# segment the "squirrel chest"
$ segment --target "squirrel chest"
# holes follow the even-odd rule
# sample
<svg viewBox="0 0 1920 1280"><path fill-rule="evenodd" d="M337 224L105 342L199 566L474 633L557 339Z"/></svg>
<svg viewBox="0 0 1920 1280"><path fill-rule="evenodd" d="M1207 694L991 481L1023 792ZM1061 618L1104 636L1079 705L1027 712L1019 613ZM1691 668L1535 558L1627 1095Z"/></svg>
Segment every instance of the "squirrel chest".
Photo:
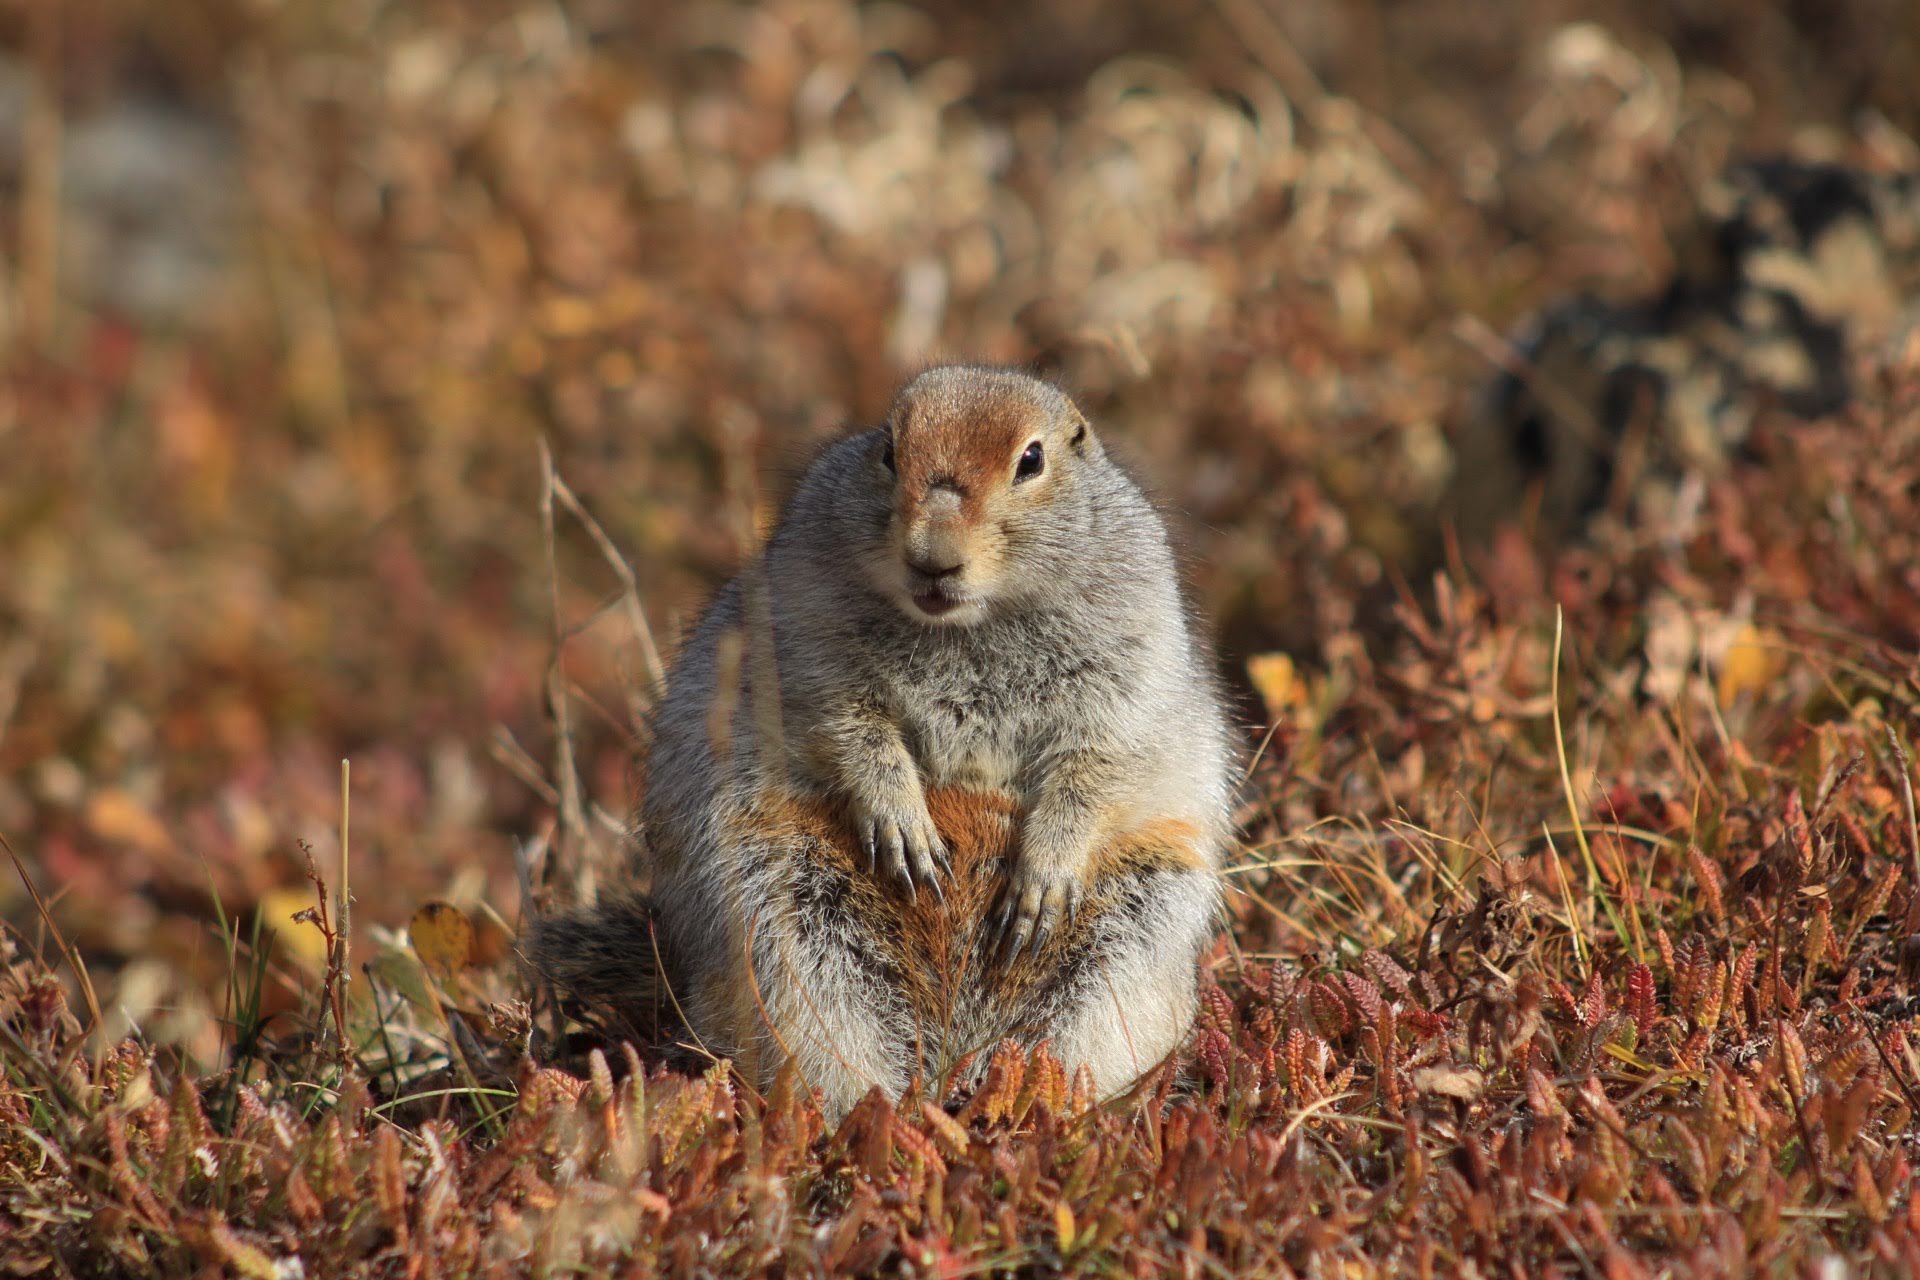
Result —
<svg viewBox="0 0 1920 1280"><path fill-rule="evenodd" d="M1077 642L1067 618L1040 615L1011 619L972 630L899 637L898 663L883 676L884 695L897 714L910 749L930 785L1020 789L1032 764L1049 753L1065 732L1083 728L1089 720L1111 721L1124 699L1126 661L1135 646L1123 642L1096 653Z"/></svg>

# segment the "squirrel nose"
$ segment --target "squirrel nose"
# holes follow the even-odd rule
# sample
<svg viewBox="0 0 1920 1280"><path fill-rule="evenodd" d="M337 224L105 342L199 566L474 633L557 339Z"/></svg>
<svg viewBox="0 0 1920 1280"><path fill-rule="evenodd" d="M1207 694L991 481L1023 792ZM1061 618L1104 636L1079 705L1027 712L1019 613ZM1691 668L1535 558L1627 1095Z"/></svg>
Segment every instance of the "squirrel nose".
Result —
<svg viewBox="0 0 1920 1280"><path fill-rule="evenodd" d="M940 579L960 573L965 567L964 562L958 562L948 565L941 565L936 558L924 556L908 556L907 561L910 568L929 577Z"/></svg>

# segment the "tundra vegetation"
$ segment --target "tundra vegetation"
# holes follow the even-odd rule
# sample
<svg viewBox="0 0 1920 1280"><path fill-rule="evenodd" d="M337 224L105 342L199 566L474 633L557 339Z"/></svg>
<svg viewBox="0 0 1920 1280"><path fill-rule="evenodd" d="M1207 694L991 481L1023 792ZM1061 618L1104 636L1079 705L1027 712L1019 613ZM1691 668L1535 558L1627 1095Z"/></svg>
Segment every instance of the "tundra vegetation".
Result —
<svg viewBox="0 0 1920 1280"><path fill-rule="evenodd" d="M1286 4L1238 0L935 3L433 0L0 2L0 830L14 865L0 884L0 1272L19 1275L980 1274L1919 1274L1920 935L1920 345L1901 327L1848 357L1851 403L1811 422L1763 404L1737 459L1681 476L1673 501L1643 505L1629 475L1567 536L1547 538L1519 492L1492 543L1450 541L1439 517L1455 444L1522 320L1578 289L1645 298L1672 275L1695 193L1738 156L1783 148L1877 170L1914 169L1920 25L1906 6L1857 0L1756 15L1748 5ZM873 421L902 377L938 355L1026 364L1060 377L1183 515L1195 585L1243 703L1249 759L1228 903L1189 1044L1126 1099L1102 1104L1043 1047L990 1049L977 1089L932 1080L827 1125L791 1076L760 1097L689 1047L611 1042L544 1003L513 962L519 921L601 887L624 855L662 658L706 589L745 562L797 458L847 424Z"/></svg>

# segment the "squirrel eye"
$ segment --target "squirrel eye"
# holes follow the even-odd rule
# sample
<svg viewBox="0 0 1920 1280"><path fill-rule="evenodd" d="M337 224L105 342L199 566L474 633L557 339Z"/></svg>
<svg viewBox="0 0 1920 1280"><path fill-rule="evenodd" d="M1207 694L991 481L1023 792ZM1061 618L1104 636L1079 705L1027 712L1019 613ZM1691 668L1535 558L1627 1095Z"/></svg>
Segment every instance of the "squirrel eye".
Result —
<svg viewBox="0 0 1920 1280"><path fill-rule="evenodd" d="M893 440L889 437L884 443L881 455L882 463L890 473L896 470Z"/></svg>
<svg viewBox="0 0 1920 1280"><path fill-rule="evenodd" d="M1041 474L1044 468L1044 457L1041 442L1035 441L1027 446L1017 462L1015 474L1015 484Z"/></svg>

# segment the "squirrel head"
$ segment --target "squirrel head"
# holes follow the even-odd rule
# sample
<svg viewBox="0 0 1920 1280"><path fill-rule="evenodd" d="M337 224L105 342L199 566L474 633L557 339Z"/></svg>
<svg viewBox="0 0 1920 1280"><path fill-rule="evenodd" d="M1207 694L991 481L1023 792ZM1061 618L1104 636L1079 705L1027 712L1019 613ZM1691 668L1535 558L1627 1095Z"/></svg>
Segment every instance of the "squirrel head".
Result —
<svg viewBox="0 0 1920 1280"><path fill-rule="evenodd" d="M1093 506L1092 475L1104 456L1087 420L1063 393L1042 381L1011 370L948 365L923 372L900 392L882 429L874 434L866 463L877 481L891 488L886 537L864 566L874 587L912 619L930 625L968 625L1058 589L1075 561L1089 553L1082 537Z"/></svg>

